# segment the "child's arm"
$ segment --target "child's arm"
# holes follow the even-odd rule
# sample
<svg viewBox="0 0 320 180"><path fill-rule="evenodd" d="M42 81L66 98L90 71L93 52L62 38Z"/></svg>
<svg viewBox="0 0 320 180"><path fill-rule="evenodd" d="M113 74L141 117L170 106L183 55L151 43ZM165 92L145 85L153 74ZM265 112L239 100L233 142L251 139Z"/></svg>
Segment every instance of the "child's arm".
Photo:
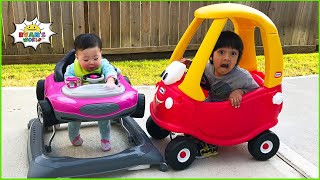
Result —
<svg viewBox="0 0 320 180"><path fill-rule="evenodd" d="M248 71L246 74L245 72L241 78L242 82L243 80L242 88L240 89L236 89L229 95L229 99L232 106L239 109L242 98L242 96L246 93L252 91L260 87L259 86L258 84L257 84L249 73Z"/></svg>
<svg viewBox="0 0 320 180"><path fill-rule="evenodd" d="M107 59L102 59L102 63L101 64L102 68L102 72L104 75L106 79L105 80L106 83L110 85L112 84L114 85L116 81L117 77L117 73L114 68L109 62Z"/></svg>
<svg viewBox="0 0 320 180"><path fill-rule="evenodd" d="M66 79L68 77L75 77L74 68L74 64L73 63L69 65L68 65L64 74L64 79Z"/></svg>

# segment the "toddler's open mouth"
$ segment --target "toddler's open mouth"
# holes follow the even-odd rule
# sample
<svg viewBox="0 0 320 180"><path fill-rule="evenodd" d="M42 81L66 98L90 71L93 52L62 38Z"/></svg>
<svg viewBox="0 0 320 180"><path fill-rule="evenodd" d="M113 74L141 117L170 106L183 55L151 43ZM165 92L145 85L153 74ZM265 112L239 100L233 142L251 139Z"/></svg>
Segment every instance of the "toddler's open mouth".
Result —
<svg viewBox="0 0 320 180"><path fill-rule="evenodd" d="M229 64L221 64L221 66L219 67L225 68L229 68Z"/></svg>

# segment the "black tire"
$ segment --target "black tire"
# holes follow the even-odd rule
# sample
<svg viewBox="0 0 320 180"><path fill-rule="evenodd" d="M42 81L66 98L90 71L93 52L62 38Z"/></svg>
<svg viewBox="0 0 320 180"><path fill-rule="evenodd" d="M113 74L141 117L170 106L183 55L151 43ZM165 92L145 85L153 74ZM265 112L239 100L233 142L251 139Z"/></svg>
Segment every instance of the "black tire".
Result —
<svg viewBox="0 0 320 180"><path fill-rule="evenodd" d="M47 100L39 100L37 104L37 109L38 117L40 121L43 125L44 127L48 127L57 124L59 124L59 122L56 118L54 114L53 109L49 101Z"/></svg>
<svg viewBox="0 0 320 180"><path fill-rule="evenodd" d="M136 118L142 118L144 117L145 105L145 95L143 94L138 94L138 101L135 112L129 116Z"/></svg>
<svg viewBox="0 0 320 180"><path fill-rule="evenodd" d="M169 142L165 150L165 156L166 162L170 165L172 169L177 170L183 170L190 166L193 162L195 159L197 152L197 147L196 145L191 138L183 136L179 136Z"/></svg>
<svg viewBox="0 0 320 180"><path fill-rule="evenodd" d="M162 139L166 137L170 134L170 132L158 126L153 120L151 116L147 119L146 126L146 128L151 137L153 137L155 139Z"/></svg>
<svg viewBox="0 0 320 180"><path fill-rule="evenodd" d="M123 76L126 81L131 85L131 82L127 76Z"/></svg>
<svg viewBox="0 0 320 180"><path fill-rule="evenodd" d="M37 82L36 89L36 93L37 99L38 101L43 100L44 100L44 88L45 80L40 80Z"/></svg>
<svg viewBox="0 0 320 180"><path fill-rule="evenodd" d="M266 131L260 134L248 142L248 150L251 155L256 159L260 161L264 161L269 159L275 155L279 149L280 143L278 136L271 131L269 130Z"/></svg>

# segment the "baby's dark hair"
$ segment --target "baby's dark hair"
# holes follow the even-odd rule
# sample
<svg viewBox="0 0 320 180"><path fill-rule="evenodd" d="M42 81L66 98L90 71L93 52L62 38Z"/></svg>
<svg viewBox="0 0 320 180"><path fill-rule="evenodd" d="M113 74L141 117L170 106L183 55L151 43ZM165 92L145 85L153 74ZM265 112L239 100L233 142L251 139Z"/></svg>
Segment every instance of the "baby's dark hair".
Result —
<svg viewBox="0 0 320 180"><path fill-rule="evenodd" d="M97 36L97 35L89 33L86 34L81 34L77 36L74 42L74 48L76 52L79 50L81 51L84 50L88 48L92 48L98 46L101 51L102 45L101 39Z"/></svg>
<svg viewBox="0 0 320 180"><path fill-rule="evenodd" d="M229 47L235 49L237 49L239 52L239 56L237 61L237 65L238 64L241 58L243 50L243 43L240 37L240 36L235 33L231 31L222 31L220 35L212 52L211 56L213 59L213 55L216 50L220 48ZM213 60L210 60L210 63L213 64Z"/></svg>

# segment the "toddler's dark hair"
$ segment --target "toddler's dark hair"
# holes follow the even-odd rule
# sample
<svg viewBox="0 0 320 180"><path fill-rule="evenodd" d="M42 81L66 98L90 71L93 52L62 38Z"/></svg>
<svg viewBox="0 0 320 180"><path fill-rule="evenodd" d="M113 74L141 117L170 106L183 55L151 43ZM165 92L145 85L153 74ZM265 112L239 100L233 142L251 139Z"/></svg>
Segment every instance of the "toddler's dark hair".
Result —
<svg viewBox="0 0 320 180"><path fill-rule="evenodd" d="M239 52L239 56L237 61L237 65L238 64L241 58L243 50L243 43L240 37L240 36L235 33L231 31L222 31L220 35L214 48L212 52L211 56L213 59L213 55L216 50L220 48L229 47L235 49L237 49ZM213 61L211 60L210 59L210 63L213 64Z"/></svg>
<svg viewBox="0 0 320 180"><path fill-rule="evenodd" d="M101 39L98 36L94 34L89 33L87 34L81 34L77 36L74 42L74 48L76 52L79 50L81 51L88 48L92 48L98 46L101 51L102 45Z"/></svg>

